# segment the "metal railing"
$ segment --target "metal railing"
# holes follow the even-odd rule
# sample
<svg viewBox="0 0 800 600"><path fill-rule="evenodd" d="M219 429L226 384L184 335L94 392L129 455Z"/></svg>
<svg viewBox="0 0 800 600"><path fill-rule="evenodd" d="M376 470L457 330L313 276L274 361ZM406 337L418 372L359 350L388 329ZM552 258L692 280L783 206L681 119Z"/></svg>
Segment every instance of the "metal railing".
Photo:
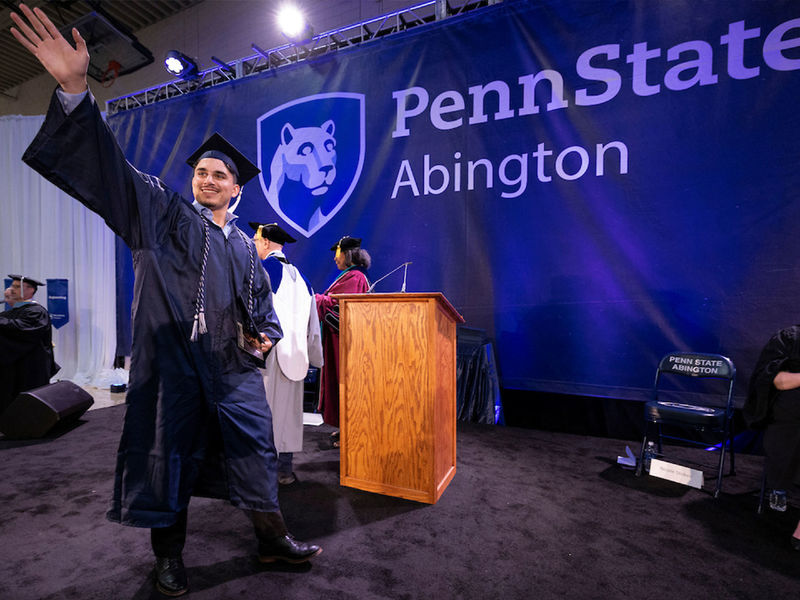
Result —
<svg viewBox="0 0 800 600"><path fill-rule="evenodd" d="M214 59L218 66L202 71L197 78L187 80L178 79L107 101L106 106L108 115L145 106L189 94L234 80L270 71L315 58L336 50L356 46L466 12L502 2L502 0L429 0L391 13L317 35L302 43L289 43L265 51L252 43L254 55L226 63Z"/></svg>

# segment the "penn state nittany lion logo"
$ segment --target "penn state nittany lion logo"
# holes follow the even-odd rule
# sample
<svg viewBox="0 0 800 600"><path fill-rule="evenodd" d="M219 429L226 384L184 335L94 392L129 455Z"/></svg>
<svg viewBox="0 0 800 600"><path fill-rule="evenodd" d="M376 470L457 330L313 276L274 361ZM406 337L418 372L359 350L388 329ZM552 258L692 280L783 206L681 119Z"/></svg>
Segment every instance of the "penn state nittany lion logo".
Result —
<svg viewBox="0 0 800 600"><path fill-rule="evenodd" d="M362 170L364 155L364 94L321 94L292 101L262 115L258 120L258 162L261 169L260 182L269 204L288 224L306 237L310 237L334 216L344 205L354 189Z"/></svg>
<svg viewBox="0 0 800 600"><path fill-rule="evenodd" d="M277 197L286 179L302 182L312 195L320 195L325 193L336 177L336 142L334 136L335 124L329 119L320 127L304 127L295 129L290 123L286 123L281 131L281 142L271 161L270 170L270 185L267 195Z"/></svg>

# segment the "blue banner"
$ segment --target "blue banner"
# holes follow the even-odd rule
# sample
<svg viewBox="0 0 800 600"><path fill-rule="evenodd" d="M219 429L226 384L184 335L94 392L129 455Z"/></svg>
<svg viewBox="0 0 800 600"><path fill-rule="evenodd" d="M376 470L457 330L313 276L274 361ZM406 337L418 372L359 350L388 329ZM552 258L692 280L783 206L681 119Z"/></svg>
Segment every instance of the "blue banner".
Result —
<svg viewBox="0 0 800 600"><path fill-rule="evenodd" d="M46 281L47 297L47 307L51 317L52 326L58 329L65 325L69 322L69 304L68 279L52 279L48 278Z"/></svg>
<svg viewBox="0 0 800 600"><path fill-rule="evenodd" d="M486 329L494 341L502 387L636 399L645 398L660 357L673 350L725 353L739 368L739 397L759 351L773 331L797 321L794 293L799 284L800 246L796 242L800 153L800 6L790 1L702 3L683 1L542 0L506 2L278 70L114 116L109 119L131 162L191 198L191 169L183 162L206 137L217 130L260 164L260 181L247 184L236 210L245 231L247 221L278 222L300 239L285 250L318 290L328 286L337 273L329 247L344 234L360 237L373 258L372 281L408 260L408 291L442 291L473 327ZM380 283L375 291L399 291L401 271Z"/></svg>

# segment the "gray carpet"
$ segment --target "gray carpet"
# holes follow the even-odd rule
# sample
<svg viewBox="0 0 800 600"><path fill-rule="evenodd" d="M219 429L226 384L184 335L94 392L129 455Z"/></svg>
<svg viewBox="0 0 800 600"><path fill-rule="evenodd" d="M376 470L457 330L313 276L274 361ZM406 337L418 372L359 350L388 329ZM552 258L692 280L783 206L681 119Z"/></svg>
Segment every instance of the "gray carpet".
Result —
<svg viewBox="0 0 800 600"><path fill-rule="evenodd" d="M327 428L306 427L305 453L295 456L299 482L281 490L281 503L288 524L297 538L321 543L325 551L308 566L261 566L255 559L255 541L246 517L223 501L194 499L189 512L189 536L184 557L189 576L190 598L210 600L248 598L316 599L531 598L791 598L800 590L800 553L790 550L788 540L800 514L795 505L786 513L755 514L762 458L737 455L737 476L726 478L722 497L715 501L710 494L647 476L638 479L614 463L630 442L527 429L459 424L457 474L438 503L431 506L341 487L338 482L338 451L329 447ZM0 440L0 598L7 600L50 599L141 599L162 597L153 590L148 531L108 523L103 516L110 496L114 459L124 409L123 405L87 412L76 427L33 442Z"/></svg>

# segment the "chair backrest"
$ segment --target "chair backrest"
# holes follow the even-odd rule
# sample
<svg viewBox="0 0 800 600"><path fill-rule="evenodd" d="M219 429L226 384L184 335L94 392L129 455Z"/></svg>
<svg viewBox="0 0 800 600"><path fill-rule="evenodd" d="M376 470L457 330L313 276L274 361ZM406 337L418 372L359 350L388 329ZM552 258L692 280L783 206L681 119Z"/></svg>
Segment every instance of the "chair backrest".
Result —
<svg viewBox="0 0 800 600"><path fill-rule="evenodd" d="M733 362L725 356L718 354L683 352L671 352L663 357L659 363L654 382L654 399L658 399L659 387L659 380L663 374L676 375L684 377L693 378L723 380L727 383L724 404L731 412L733 408L733 388L736 372ZM706 392L701 396L714 395ZM696 402L701 405L708 402Z"/></svg>
<svg viewBox="0 0 800 600"><path fill-rule="evenodd" d="M672 352L663 357L659 364L658 371L693 377L728 379L735 379L735 368L731 360L723 355L703 353L677 352Z"/></svg>

